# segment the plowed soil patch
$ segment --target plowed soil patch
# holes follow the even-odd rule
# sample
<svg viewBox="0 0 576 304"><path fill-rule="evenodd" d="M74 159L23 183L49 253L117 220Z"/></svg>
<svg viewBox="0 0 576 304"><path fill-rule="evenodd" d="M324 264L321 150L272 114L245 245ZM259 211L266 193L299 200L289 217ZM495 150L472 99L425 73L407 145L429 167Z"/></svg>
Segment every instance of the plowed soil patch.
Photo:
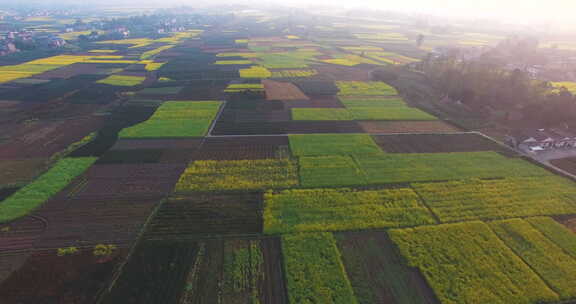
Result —
<svg viewBox="0 0 576 304"><path fill-rule="evenodd" d="M266 93L266 100L309 100L309 97L304 94L300 89L293 84L288 82L283 82L268 80L263 80L262 83L264 86Z"/></svg>
<svg viewBox="0 0 576 304"><path fill-rule="evenodd" d="M459 129L444 122L440 121L369 121L365 122L359 122L359 125L363 128L364 132L371 133L423 133L446 132L460 132Z"/></svg>
<svg viewBox="0 0 576 304"><path fill-rule="evenodd" d="M374 135L373 137L376 143L385 151L389 153L438 153L461 152L490 151L495 151L509 154L513 154L509 150L482 136L475 134L406 134L398 135Z"/></svg>
<svg viewBox="0 0 576 304"><path fill-rule="evenodd" d="M202 147L194 156L195 160L231 160L254 159L266 159L284 157L290 153L289 146L288 137L284 136L273 137L269 136L265 137L245 137L219 138L217 137L207 138Z"/></svg>

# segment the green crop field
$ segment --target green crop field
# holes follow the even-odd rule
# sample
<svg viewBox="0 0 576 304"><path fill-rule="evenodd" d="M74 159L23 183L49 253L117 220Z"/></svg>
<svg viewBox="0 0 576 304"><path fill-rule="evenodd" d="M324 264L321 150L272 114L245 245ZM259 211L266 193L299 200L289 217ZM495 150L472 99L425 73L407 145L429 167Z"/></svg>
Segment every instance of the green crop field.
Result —
<svg viewBox="0 0 576 304"><path fill-rule="evenodd" d="M361 107L349 107L345 109L335 108L292 108L292 118L295 120L316 121L327 120L331 121L346 120L381 120L400 121L398 120L424 121L437 120L437 118L417 108L403 106L399 107L386 106L381 108L379 107L370 107L365 106Z"/></svg>
<svg viewBox="0 0 576 304"><path fill-rule="evenodd" d="M122 138L144 138L197 137L204 136L208 130L212 121L216 116L221 104L219 101L170 101L162 104L150 118L146 121L131 127L123 129L119 135Z"/></svg>
<svg viewBox="0 0 576 304"><path fill-rule="evenodd" d="M423 183L411 184L414 188L438 217L444 222L480 219L500 219L521 216L572 214L576 213L576 185L571 182L555 177L538 176L540 177L528 177L487 180L471 179L437 183Z"/></svg>
<svg viewBox="0 0 576 304"><path fill-rule="evenodd" d="M224 303L231 303L240 298L244 297L247 293L251 303L258 303L259 293L258 287L260 282L264 279L263 264L263 254L258 241L251 241L247 242L239 241L231 241L226 243L224 250L225 252L224 258L222 287Z"/></svg>
<svg viewBox="0 0 576 304"><path fill-rule="evenodd" d="M550 240L555 243L555 245L563 249L567 254L576 259L576 238L574 232L573 232L551 218L547 217L534 217L525 219L525 221L529 223L538 230L545 236Z"/></svg>
<svg viewBox="0 0 576 304"><path fill-rule="evenodd" d="M437 120L437 118L417 108L404 106L405 107L396 107L389 106L385 107L348 107L348 110L354 120L400 120L423 121Z"/></svg>
<svg viewBox="0 0 576 304"><path fill-rule="evenodd" d="M252 67L239 70L240 76L243 78L268 78L272 76L272 73L267 68L258 66L252 66Z"/></svg>
<svg viewBox="0 0 576 304"><path fill-rule="evenodd" d="M340 91L337 95L344 96L392 96L399 95L395 88L383 82L372 82L350 81L337 81L336 84Z"/></svg>
<svg viewBox="0 0 576 304"><path fill-rule="evenodd" d="M306 233L304 234L293 234L283 236L282 240L288 295L290 303L322 303L345 304L358 304L345 271L334 237L331 233Z"/></svg>
<svg viewBox="0 0 576 304"><path fill-rule="evenodd" d="M353 120L351 113L347 109L339 108L291 108L292 120L316 121L320 121L325 120L329 121L348 120Z"/></svg>
<svg viewBox="0 0 576 304"><path fill-rule="evenodd" d="M262 159L260 160L241 160L235 161L231 160L223 161L194 161L185 171L181 176L176 188L176 192L199 191L238 190L240 191L262 189L285 188L290 188L298 185L297 171L297 167L294 161L287 159Z"/></svg>
<svg viewBox="0 0 576 304"><path fill-rule="evenodd" d="M252 64L252 61L250 60L219 60L215 62L215 64L220 65L241 65Z"/></svg>
<svg viewBox="0 0 576 304"><path fill-rule="evenodd" d="M559 297L529 266L499 239L489 226L481 222L468 222L462 223L401 229L391 229L390 235L408 261L409 265L420 269L433 289L442 304L476 303L507 304L521 304L540 303L557 301Z"/></svg>
<svg viewBox="0 0 576 304"><path fill-rule="evenodd" d="M370 135L366 134L304 134L302 135L289 135L290 148L293 154L299 156L329 155L338 154L361 154L384 153L374 141Z"/></svg>
<svg viewBox="0 0 576 304"><path fill-rule="evenodd" d="M549 172L520 159L507 158L495 152L468 152L464 153L397 154L364 155L355 157L360 169L365 173L369 183L392 183L428 181L457 180L471 178L516 177L523 176L550 176Z"/></svg>
<svg viewBox="0 0 576 304"><path fill-rule="evenodd" d="M339 99L345 107L350 108L354 108L367 107L371 108L382 107L405 107L406 105L405 101L401 98L371 97L350 97L340 96Z"/></svg>
<svg viewBox="0 0 576 304"><path fill-rule="evenodd" d="M65 187L75 178L82 173L96 161L96 158L64 158L57 162L54 166L31 183L21 189L0 203L0 223L9 221L23 216L29 213Z"/></svg>
<svg viewBox="0 0 576 304"><path fill-rule="evenodd" d="M265 193L264 232L270 234L316 231L332 231L411 226L436 223L429 211L420 202L418 197L414 191L408 188L371 190L359 191L341 188L334 189L287 190L277 193L271 192Z"/></svg>
<svg viewBox="0 0 576 304"><path fill-rule="evenodd" d="M412 154L389 154L383 153L343 155L317 155L323 152L321 144L319 149L311 150L310 155L316 156L301 156L299 161L301 185L306 188L321 187L354 186L360 185L398 183L425 181L435 181L458 180L469 178L522 177L537 176L551 176L549 172L520 159L511 159L494 152L479 152ZM345 153L354 152L353 150L341 150ZM326 149L324 154L330 154L330 150ZM345 147L351 149L354 147Z"/></svg>
<svg viewBox="0 0 576 304"><path fill-rule="evenodd" d="M229 93L239 93L251 91L252 92L262 92L264 91L264 87L262 84L258 83L259 84L232 84L228 85L224 92Z"/></svg>
<svg viewBox="0 0 576 304"><path fill-rule="evenodd" d="M500 238L507 245L545 281L559 296L561 300L567 300L576 298L576 284L574 284L572 279L576 276L576 260L565 252L528 222L521 219L511 219L495 222L491 222L490 226ZM576 235L573 235L573 239L576 239Z"/></svg>
<svg viewBox="0 0 576 304"><path fill-rule="evenodd" d="M325 187L354 186L366 185L367 181L364 173L360 170L351 156L345 155L326 155L322 156L304 156L299 158L299 173L301 186L308 188Z"/></svg>
<svg viewBox="0 0 576 304"><path fill-rule="evenodd" d="M160 87L156 88L147 88L142 90L138 92L138 94L149 95L174 95L179 93L183 88L184 87Z"/></svg>
<svg viewBox="0 0 576 304"><path fill-rule="evenodd" d="M98 83L111 85L118 86L135 86L141 84L145 79L145 77L135 76L134 76L112 75L108 77L97 82Z"/></svg>

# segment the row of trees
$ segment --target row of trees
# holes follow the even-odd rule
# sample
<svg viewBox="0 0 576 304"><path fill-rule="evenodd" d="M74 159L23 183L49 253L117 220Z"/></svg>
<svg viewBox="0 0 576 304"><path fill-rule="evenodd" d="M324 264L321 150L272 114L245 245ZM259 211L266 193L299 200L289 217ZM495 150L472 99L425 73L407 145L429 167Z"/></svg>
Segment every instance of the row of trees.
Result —
<svg viewBox="0 0 576 304"><path fill-rule="evenodd" d="M421 68L431 83L445 95L454 100L459 101L473 110L490 115L499 112L525 120L529 119L544 126L548 126L569 121L576 113L576 97L566 89L553 87L549 82L533 79L527 69L510 69L488 54L469 60L464 59L459 52L455 51L438 57L428 56L423 62Z"/></svg>

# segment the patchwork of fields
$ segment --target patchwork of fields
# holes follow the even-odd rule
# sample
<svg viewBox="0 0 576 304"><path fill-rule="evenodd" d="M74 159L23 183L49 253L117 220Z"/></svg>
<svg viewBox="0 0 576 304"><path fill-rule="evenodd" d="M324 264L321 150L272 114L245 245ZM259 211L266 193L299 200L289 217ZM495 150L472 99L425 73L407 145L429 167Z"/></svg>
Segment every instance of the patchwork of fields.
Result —
<svg viewBox="0 0 576 304"><path fill-rule="evenodd" d="M60 55L0 68L0 104L19 109L39 109L32 118L15 116L14 122L0 141L0 303L69 303L340 303L344 304L395 303L568 303L576 301L576 234L565 224L576 220L576 183L528 160L479 133L467 132L413 105L410 94L372 76L375 69L418 61L419 48L403 53L389 45L409 42L410 33L366 23L346 36L329 39L325 28L309 34L294 32L271 19L246 19L239 24L196 24L197 29L150 38L89 42L89 55ZM468 43L480 43L480 37L470 35Z"/></svg>

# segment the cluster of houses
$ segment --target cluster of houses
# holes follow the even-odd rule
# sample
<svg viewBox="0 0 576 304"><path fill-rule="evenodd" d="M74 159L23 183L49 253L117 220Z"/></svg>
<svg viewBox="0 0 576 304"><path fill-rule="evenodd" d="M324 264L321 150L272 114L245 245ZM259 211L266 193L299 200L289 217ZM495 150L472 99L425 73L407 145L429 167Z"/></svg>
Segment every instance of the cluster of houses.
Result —
<svg viewBox="0 0 576 304"><path fill-rule="evenodd" d="M47 49L54 48L60 48L66 45L66 41L57 35L52 33L34 32L26 30L14 31L0 32L0 56L11 54L19 51L17 43L33 45L39 48Z"/></svg>
<svg viewBox="0 0 576 304"><path fill-rule="evenodd" d="M507 143L513 147L522 151L534 153L559 149L576 149L576 135L567 129L537 129L535 130L528 130L517 132L515 134L507 136Z"/></svg>

